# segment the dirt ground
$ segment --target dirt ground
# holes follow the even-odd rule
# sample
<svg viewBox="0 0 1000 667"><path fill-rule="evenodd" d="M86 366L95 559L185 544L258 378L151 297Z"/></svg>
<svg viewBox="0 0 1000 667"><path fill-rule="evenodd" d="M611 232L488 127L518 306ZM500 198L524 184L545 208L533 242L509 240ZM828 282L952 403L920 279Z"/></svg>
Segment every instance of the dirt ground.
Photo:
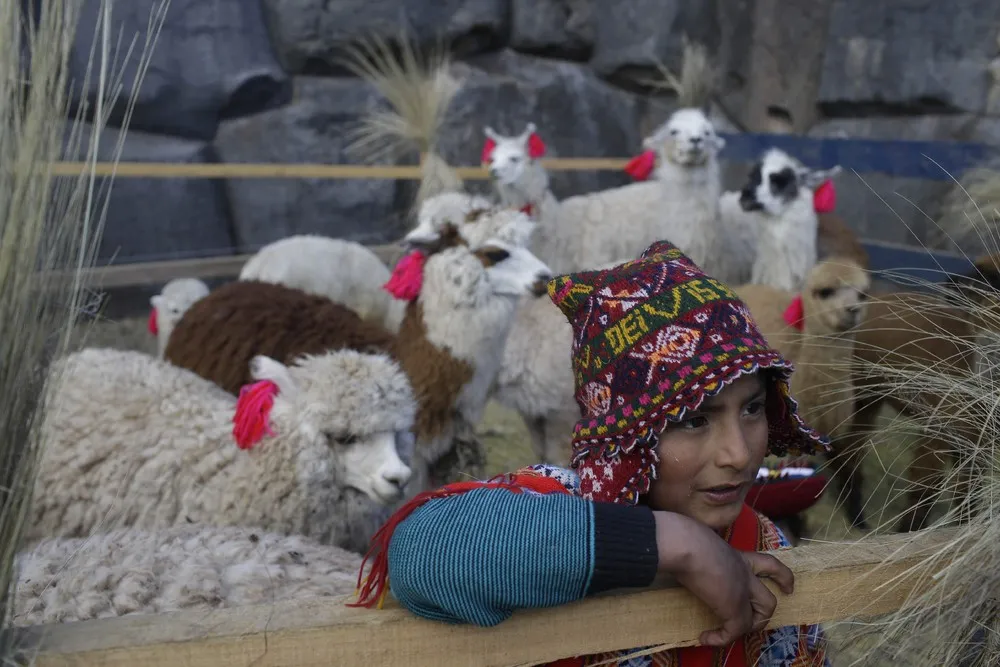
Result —
<svg viewBox="0 0 1000 667"><path fill-rule="evenodd" d="M901 480L909 459L905 442L901 441L867 454L863 464L868 482L866 486L867 510L871 525L887 524L902 509ZM488 474L492 475L535 462L527 432L519 416L496 403L491 403L478 430L488 452ZM139 350L155 355L155 338L148 333L146 316L105 319L87 324L77 332L73 347L110 347ZM850 529L842 512L837 509L837 495L831 486L820 501L805 515L809 539L824 541L836 541L862 536L860 531ZM828 633L839 655L835 664L889 665L890 661L867 654L862 646L845 646L839 639L844 630L830 626Z"/></svg>

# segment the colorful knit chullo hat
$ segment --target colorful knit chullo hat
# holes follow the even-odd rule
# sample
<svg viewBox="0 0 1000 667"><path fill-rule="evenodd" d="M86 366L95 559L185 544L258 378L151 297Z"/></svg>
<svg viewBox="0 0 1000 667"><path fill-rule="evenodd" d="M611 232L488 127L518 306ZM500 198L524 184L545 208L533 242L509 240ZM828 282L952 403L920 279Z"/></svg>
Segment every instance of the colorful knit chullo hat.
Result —
<svg viewBox="0 0 1000 667"><path fill-rule="evenodd" d="M804 424L788 391L792 365L766 343L744 303L725 285L705 275L692 261L670 243L663 241L650 245L639 259L605 270L583 272L557 277L549 285L549 295L573 326L572 360L577 400L584 417L575 426L572 439L573 465L580 478L584 498L635 505L658 474L657 438L668 421L680 422L687 411L697 409L705 398L716 394L744 374L766 369L769 452L775 455L816 453L826 449L827 439Z"/></svg>

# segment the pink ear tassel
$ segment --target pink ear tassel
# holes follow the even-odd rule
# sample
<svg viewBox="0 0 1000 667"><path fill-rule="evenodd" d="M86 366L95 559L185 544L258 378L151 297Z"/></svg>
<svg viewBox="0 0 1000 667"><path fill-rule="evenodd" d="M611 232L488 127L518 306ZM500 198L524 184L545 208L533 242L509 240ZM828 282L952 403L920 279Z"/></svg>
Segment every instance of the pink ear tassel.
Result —
<svg viewBox="0 0 1000 667"><path fill-rule="evenodd" d="M269 424L269 417L278 388L276 384L269 380L262 380L252 384L243 386L240 391L233 420L233 435L238 447L244 450L249 449L261 440L265 434L274 436Z"/></svg>
<svg viewBox="0 0 1000 667"><path fill-rule="evenodd" d="M798 294L792 301L783 313L783 320L789 325L801 331L803 330L804 324L804 309L801 294Z"/></svg>
<svg viewBox="0 0 1000 667"><path fill-rule="evenodd" d="M646 151L630 160L623 170L635 180L640 181L648 180L655 167L655 160L656 156L655 151Z"/></svg>
<svg viewBox="0 0 1000 667"><path fill-rule="evenodd" d="M545 155L546 151L546 146L544 142L537 133L533 133L529 136L528 147L529 158L538 159Z"/></svg>
<svg viewBox="0 0 1000 667"><path fill-rule="evenodd" d="M422 251L415 250L399 260L389 280L384 287L394 298L407 301L413 301L419 296L422 286L422 280L423 268L426 257Z"/></svg>
<svg viewBox="0 0 1000 667"><path fill-rule="evenodd" d="M828 213L834 211L836 204L836 194L834 185L832 180L827 180L820 185L814 192L814 210L818 213Z"/></svg>
<svg viewBox="0 0 1000 667"><path fill-rule="evenodd" d="M481 156L481 164L484 164L490 162L492 153L496 146L496 142L491 138L487 138L484 144Z"/></svg>
<svg viewBox="0 0 1000 667"><path fill-rule="evenodd" d="M158 335L158 325L157 312L156 308L152 308L149 317L148 321L147 326L149 333L155 336Z"/></svg>

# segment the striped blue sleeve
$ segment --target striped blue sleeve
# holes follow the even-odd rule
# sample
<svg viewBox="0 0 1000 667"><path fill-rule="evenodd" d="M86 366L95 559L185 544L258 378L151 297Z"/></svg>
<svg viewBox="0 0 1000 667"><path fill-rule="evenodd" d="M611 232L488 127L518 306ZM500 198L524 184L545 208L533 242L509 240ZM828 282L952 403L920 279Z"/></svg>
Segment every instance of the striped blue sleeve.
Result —
<svg viewBox="0 0 1000 667"><path fill-rule="evenodd" d="M508 618L515 609L549 607L574 601L593 593L612 588L650 585L658 563L653 516L647 508L590 502L571 495L516 494L503 489L478 489L463 494L429 501L397 526L389 544L388 561L390 590L403 606L423 617L446 622L493 626Z"/></svg>

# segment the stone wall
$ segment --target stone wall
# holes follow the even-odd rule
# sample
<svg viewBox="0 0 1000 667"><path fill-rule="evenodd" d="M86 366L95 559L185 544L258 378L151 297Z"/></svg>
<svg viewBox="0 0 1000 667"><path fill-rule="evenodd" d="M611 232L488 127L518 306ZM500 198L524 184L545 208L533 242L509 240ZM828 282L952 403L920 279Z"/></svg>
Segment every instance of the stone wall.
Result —
<svg viewBox="0 0 1000 667"><path fill-rule="evenodd" d="M745 96L754 0L210 0L173 0L138 98L123 156L125 160L193 162L347 162L344 133L364 111L383 103L368 85L338 68L338 54L356 36L374 33L394 38L404 28L422 44L449 43L459 58L455 71L466 81L445 126L444 154L452 164L476 164L482 146L482 125L516 133L530 120L538 125L554 157L628 157L640 149L641 137L671 112L670 98L650 96L641 83L655 74L656 61L677 67L684 33L707 44L724 68L724 107L738 121ZM1000 95L989 72L998 55L1000 4L990 0L834 0L819 89L819 120L812 135L1000 142ZM400 236L413 184L392 181L119 179L115 183L101 258L118 262L245 252L292 233L315 232L367 242L385 242ZM892 193L911 195L930 213L945 184L843 175L840 203L853 224L868 237L915 244L930 237L924 217ZM622 173L580 172L554 175L554 189L560 197L626 183ZM115 3L115 20L126 37L145 30L153 0ZM97 0L87 0L73 71L81 81L96 17ZM899 207L902 223L868 187ZM727 169L729 185L739 181L742 164ZM125 89L132 90L135 60L125 75ZM111 125L119 124L123 109L116 109ZM108 151L117 133L107 130ZM721 129L734 128L720 117ZM90 91L75 91L77 101Z"/></svg>

